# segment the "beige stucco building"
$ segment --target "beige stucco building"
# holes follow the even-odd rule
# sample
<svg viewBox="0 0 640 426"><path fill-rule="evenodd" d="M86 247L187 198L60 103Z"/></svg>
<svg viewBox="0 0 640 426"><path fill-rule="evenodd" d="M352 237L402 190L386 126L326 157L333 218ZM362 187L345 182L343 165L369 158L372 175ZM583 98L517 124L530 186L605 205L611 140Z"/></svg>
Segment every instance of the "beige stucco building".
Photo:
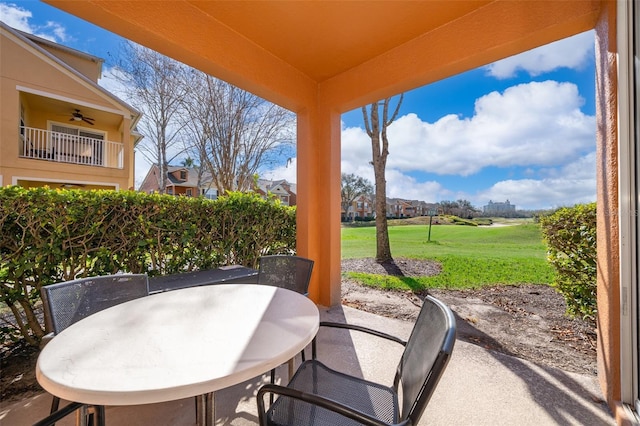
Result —
<svg viewBox="0 0 640 426"><path fill-rule="evenodd" d="M340 191L341 113L594 28L596 43L597 194L598 224L598 373L601 389L619 424L631 421L640 403L639 319L638 238L638 147L640 143L639 94L640 68L640 3L628 0L541 0L315 1L164 1L44 0L50 4L256 94L297 113L297 254L316 260L309 295L317 304L330 305L340 304Z"/></svg>
<svg viewBox="0 0 640 426"><path fill-rule="evenodd" d="M98 85L103 59L12 29L0 21L0 186L17 185L27 187L41 186L92 189L129 189L134 187L134 146L140 138L135 129L140 113Z"/></svg>

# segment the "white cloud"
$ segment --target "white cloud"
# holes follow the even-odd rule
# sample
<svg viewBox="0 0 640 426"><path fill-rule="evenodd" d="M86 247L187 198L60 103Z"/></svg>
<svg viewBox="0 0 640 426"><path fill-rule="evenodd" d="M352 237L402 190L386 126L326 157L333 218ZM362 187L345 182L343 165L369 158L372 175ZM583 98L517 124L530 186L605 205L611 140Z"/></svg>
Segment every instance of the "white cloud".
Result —
<svg viewBox="0 0 640 426"><path fill-rule="evenodd" d="M128 92L126 89L126 85L123 82L123 71L116 67L110 67L104 64L101 77L98 81L99 85L108 91L119 97L124 101L129 103L129 101L126 97Z"/></svg>
<svg viewBox="0 0 640 426"><path fill-rule="evenodd" d="M545 81L514 86L501 93L493 92L476 100L474 116L468 118L452 115L445 116L433 123L423 121L413 113L401 117L389 127L390 153L388 158L386 174L388 196L435 202L450 199L468 199L479 208L490 200L501 201L509 199L520 208L537 209L592 201L595 197L595 117L580 112L583 101L574 84ZM420 182L408 174L423 173L467 177L471 178L489 167L504 170L518 168L527 179L502 180L487 189L472 193L450 189L432 177L429 182ZM357 174L373 181L370 141L363 128L342 128L342 172Z"/></svg>
<svg viewBox="0 0 640 426"><path fill-rule="evenodd" d="M503 201L510 198L512 202L517 199L516 208L522 209L553 208L563 206L570 206L580 203L595 202L596 180L595 170L596 158L595 150L556 170L539 180L529 179L499 181L490 188L477 194L473 198L485 205L488 200Z"/></svg>
<svg viewBox="0 0 640 426"><path fill-rule="evenodd" d="M0 16L2 17L2 21L9 26L25 32L32 33L34 31L28 21L32 16L32 12L16 5L11 3L0 3Z"/></svg>
<svg viewBox="0 0 640 426"><path fill-rule="evenodd" d="M289 162L285 165L266 172L260 175L260 178L274 180L284 179L291 183L297 183L296 169L297 171L297 158L291 158Z"/></svg>
<svg viewBox="0 0 640 426"><path fill-rule="evenodd" d="M414 200L418 200L433 203L438 202L451 197L451 192L443 187L440 183L433 181L419 182L414 178L393 169L388 171L384 174L387 180L387 196L391 198L400 198Z"/></svg>
<svg viewBox="0 0 640 426"><path fill-rule="evenodd" d="M488 74L499 79L514 77L519 70L523 70L533 77L561 68L581 69L585 67L594 54L594 31L589 31L519 54L491 64L486 67Z"/></svg>
<svg viewBox="0 0 640 426"><path fill-rule="evenodd" d="M419 171L431 173L467 176L474 174L489 166L501 167L520 166L557 166L576 159L595 144L595 118L579 111L583 101L573 83L541 82L535 82L511 87L503 93L493 92L477 100L474 116L468 119L449 114L434 123L423 122L417 115L411 113L401 117L388 128L391 144L387 168L405 171ZM356 169L371 160L371 149L368 137L362 128L347 128L342 131L342 161L353 165L346 168Z"/></svg>
<svg viewBox="0 0 640 426"><path fill-rule="evenodd" d="M501 202L508 200L519 210L527 210L550 209L563 206L570 206L581 203L595 202L596 181L595 168L595 150L576 160L557 169L553 169L552 173L548 170L542 172L543 176L539 179L532 178L522 179L508 179L499 181L487 188L473 193L462 191L450 191L445 188L432 188L436 195L435 200L430 200L431 194L423 192L421 196L404 196L400 198L417 198L428 202L435 201L465 199L471 201L472 205L480 209L490 201ZM404 193L408 192L412 194L416 192L417 187L405 187ZM397 180L403 183L403 178ZM388 178L394 174L387 174Z"/></svg>
<svg viewBox="0 0 640 426"><path fill-rule="evenodd" d="M0 16L3 22L9 26L17 29L57 43L65 42L71 40L66 32L66 28L60 23L49 21L43 26L39 26L31 23L30 20L33 16L31 11L13 3L0 3Z"/></svg>
<svg viewBox="0 0 640 426"><path fill-rule="evenodd" d="M66 34L66 28L60 24L52 21L47 21L46 25L42 29L44 32L53 34L54 40L62 42L70 41L70 37Z"/></svg>

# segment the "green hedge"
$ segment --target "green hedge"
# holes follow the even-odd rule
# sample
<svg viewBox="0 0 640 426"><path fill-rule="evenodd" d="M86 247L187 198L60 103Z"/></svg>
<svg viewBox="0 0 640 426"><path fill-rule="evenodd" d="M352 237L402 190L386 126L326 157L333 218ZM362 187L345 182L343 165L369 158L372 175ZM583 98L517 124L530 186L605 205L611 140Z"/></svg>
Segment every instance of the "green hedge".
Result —
<svg viewBox="0 0 640 426"><path fill-rule="evenodd" d="M596 203L575 205L571 208L562 208L550 215L541 217L540 221L544 238L548 246L548 259L557 271L554 287L565 297L568 313L573 316L578 316L591 321L595 321L597 309L596 290L596 267L597 263L596 240Z"/></svg>
<svg viewBox="0 0 640 426"><path fill-rule="evenodd" d="M163 275L234 264L256 267L259 255L295 252L295 208L283 206L275 199L265 200L254 194L231 193L214 201L203 198L178 197L129 191L97 191L34 189L8 187L0 189L0 298L13 312L19 333L29 344L37 344L45 332L35 313L35 305L40 300L40 287L53 283L83 277L124 272Z"/></svg>

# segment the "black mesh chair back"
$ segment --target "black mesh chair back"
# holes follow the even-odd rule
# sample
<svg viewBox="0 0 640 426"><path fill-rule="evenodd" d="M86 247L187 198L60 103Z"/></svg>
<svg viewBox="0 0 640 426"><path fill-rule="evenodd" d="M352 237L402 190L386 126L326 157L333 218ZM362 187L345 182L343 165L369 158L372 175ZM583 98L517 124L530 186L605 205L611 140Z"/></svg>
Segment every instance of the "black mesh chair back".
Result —
<svg viewBox="0 0 640 426"><path fill-rule="evenodd" d="M308 294L309 283L314 263L314 261L309 259L297 256L279 255L273 255L269 256L264 256L259 259L258 284L269 285L288 289L306 295Z"/></svg>
<svg viewBox="0 0 640 426"><path fill-rule="evenodd" d="M419 419L427 405L447 364L455 343L456 334L455 319L451 310L440 301L432 297L427 296L406 345L398 367L394 383L394 387L398 390L399 383L402 390L402 408L401 419L411 419L413 424L417 424Z"/></svg>
<svg viewBox="0 0 640 426"><path fill-rule="evenodd" d="M149 294L148 277L143 274L123 274L91 277L67 281L42 287L41 294L43 302L46 331L55 335L82 319L105 309ZM59 410L60 399L54 395L49 416L36 423L37 426L54 425L57 421L84 406L83 404L73 402ZM94 413L90 416L91 421L95 415L95 424L104 425L104 406L93 406Z"/></svg>
<svg viewBox="0 0 640 426"><path fill-rule="evenodd" d="M57 334L76 322L88 316L110 307L120 304L127 301L147 296L149 293L147 276L142 274L128 274L126 275L113 275L85 278L63 282L43 287L41 293L44 308L47 331L52 331Z"/></svg>

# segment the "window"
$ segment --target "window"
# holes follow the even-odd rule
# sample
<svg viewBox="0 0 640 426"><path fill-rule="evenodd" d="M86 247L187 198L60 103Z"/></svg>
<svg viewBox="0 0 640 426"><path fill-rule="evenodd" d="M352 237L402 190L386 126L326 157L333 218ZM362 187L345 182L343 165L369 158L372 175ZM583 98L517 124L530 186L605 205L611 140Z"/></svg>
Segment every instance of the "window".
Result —
<svg viewBox="0 0 640 426"><path fill-rule="evenodd" d="M202 195L203 195L208 199L213 199L211 200L217 199L218 195L218 193L217 189L203 189L202 191Z"/></svg>
<svg viewBox="0 0 640 426"><path fill-rule="evenodd" d="M187 171L183 170L181 170L180 173L180 179L183 180L187 180Z"/></svg>
<svg viewBox="0 0 640 426"><path fill-rule="evenodd" d="M192 197L193 195L192 190L191 188L187 188L186 191L186 196Z"/></svg>
<svg viewBox="0 0 640 426"><path fill-rule="evenodd" d="M88 131L82 128L72 127L56 124L51 124L51 147L54 158L58 161L81 164L98 165L103 165L103 148L105 136L103 133Z"/></svg>

